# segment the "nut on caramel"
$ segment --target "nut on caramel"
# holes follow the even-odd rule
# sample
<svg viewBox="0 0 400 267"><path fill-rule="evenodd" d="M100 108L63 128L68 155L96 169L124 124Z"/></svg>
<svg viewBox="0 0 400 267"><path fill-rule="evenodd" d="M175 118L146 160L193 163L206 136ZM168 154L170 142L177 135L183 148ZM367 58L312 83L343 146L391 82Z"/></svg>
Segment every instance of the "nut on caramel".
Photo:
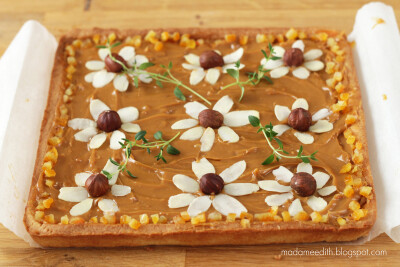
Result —
<svg viewBox="0 0 400 267"><path fill-rule="evenodd" d="M214 129L217 129L222 126L224 120L224 116L219 112L211 109L206 109L202 111L201 111L198 116L199 122L200 125L206 128L210 127Z"/></svg>
<svg viewBox="0 0 400 267"><path fill-rule="evenodd" d="M105 63L106 70L109 72L112 72L117 73L122 71L123 70L123 66L121 64L114 61L113 61L109 55L107 55L104 61ZM119 55L116 53L112 53L112 55L115 59L119 61L126 66L127 65L125 60Z"/></svg>
<svg viewBox="0 0 400 267"><path fill-rule="evenodd" d="M209 173L204 175L200 178L200 188L203 193L207 195L216 194L214 195L219 194L222 190L224 186L224 182L222 178L218 175L213 173Z"/></svg>
<svg viewBox="0 0 400 267"><path fill-rule="evenodd" d="M110 188L109 182L107 178L103 174L99 173L95 174L93 174L86 180L85 185L85 186L88 192L91 197L99 197L107 193Z"/></svg>
<svg viewBox="0 0 400 267"><path fill-rule="evenodd" d="M287 50L286 50L283 57L283 60L286 65L292 67L292 66L297 67L303 64L304 60L303 53L299 48L291 48Z"/></svg>
<svg viewBox="0 0 400 267"><path fill-rule="evenodd" d="M101 130L107 132L111 132L120 128L122 124L122 122L119 115L116 111L111 110L107 110L102 112L99 116L97 120L97 127Z"/></svg>
<svg viewBox="0 0 400 267"><path fill-rule="evenodd" d="M291 187L299 196L304 197L310 196L314 194L316 190L316 181L314 177L310 174L305 172L301 172L294 174L294 175L291 180L290 185Z"/></svg>
<svg viewBox="0 0 400 267"><path fill-rule="evenodd" d="M294 129L303 132L308 131L312 123L312 117L309 111L302 108L297 108L293 110L292 110L288 117L288 125Z"/></svg>
<svg viewBox="0 0 400 267"><path fill-rule="evenodd" d="M223 57L216 52L211 50L208 51L204 51L200 56L200 66L205 69L208 69L216 67L220 67L224 65Z"/></svg>

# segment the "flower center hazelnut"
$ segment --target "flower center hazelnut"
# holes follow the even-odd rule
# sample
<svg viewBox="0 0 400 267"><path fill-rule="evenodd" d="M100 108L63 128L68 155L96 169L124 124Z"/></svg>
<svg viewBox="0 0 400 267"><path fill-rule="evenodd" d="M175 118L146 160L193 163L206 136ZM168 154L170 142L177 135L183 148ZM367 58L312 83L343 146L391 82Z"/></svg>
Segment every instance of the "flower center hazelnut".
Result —
<svg viewBox="0 0 400 267"><path fill-rule="evenodd" d="M101 130L105 132L111 132L120 128L122 124L119 114L115 111L111 110L107 110L102 112L99 116L97 120L97 127Z"/></svg>
<svg viewBox="0 0 400 267"><path fill-rule="evenodd" d="M294 66L296 67L302 65L304 61L303 52L298 48L291 48L287 50L286 50L283 57L283 60L286 65L292 67L290 66Z"/></svg>
<svg viewBox="0 0 400 267"><path fill-rule="evenodd" d="M220 193L223 189L224 185L224 181L223 180L219 175L213 173L209 173L204 175L200 178L199 184L200 182L200 188L203 193L207 195L215 194L216 195Z"/></svg>
<svg viewBox="0 0 400 267"><path fill-rule="evenodd" d="M216 67L223 66L224 64L223 57L214 51L210 50L208 51L204 51L200 56L200 66L204 69L208 69Z"/></svg>
<svg viewBox="0 0 400 267"><path fill-rule="evenodd" d="M99 197L107 193L110 188L110 186L107 178L103 174L97 173L98 174L93 174L86 180L85 185L86 188L88 192L91 197Z"/></svg>
<svg viewBox="0 0 400 267"><path fill-rule="evenodd" d="M222 126L224 120L224 116L219 112L211 109L206 109L202 111L201 111L198 116L200 125L206 128L210 127L214 129L217 129Z"/></svg>
<svg viewBox="0 0 400 267"><path fill-rule="evenodd" d="M117 73L122 71L123 70L123 66L119 63L116 62L111 59L109 55L107 55L104 61L105 63L106 70L109 72L112 72ZM124 64L125 66L127 65L125 60L119 55L116 53L112 53L112 56L117 60Z"/></svg>
<svg viewBox="0 0 400 267"><path fill-rule="evenodd" d="M310 196L314 194L316 190L316 181L314 177L310 174L305 172L301 172L294 174L294 175L291 180L290 185L291 187L296 193L297 194L302 197L306 197Z"/></svg>
<svg viewBox="0 0 400 267"><path fill-rule="evenodd" d="M312 117L309 111L302 108L297 108L293 110L292 110L288 117L288 125L294 129L303 132L308 131L312 123Z"/></svg>

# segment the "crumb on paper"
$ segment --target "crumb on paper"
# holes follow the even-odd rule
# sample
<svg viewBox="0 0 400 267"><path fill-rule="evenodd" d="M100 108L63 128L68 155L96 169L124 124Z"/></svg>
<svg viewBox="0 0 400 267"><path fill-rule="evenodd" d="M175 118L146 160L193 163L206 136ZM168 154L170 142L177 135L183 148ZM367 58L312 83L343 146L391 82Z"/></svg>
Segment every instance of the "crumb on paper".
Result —
<svg viewBox="0 0 400 267"><path fill-rule="evenodd" d="M383 96L383 100L387 100L387 95L385 94L381 95Z"/></svg>
<svg viewBox="0 0 400 267"><path fill-rule="evenodd" d="M26 97L25 102L29 102L30 100L31 99L27 98Z"/></svg>
<svg viewBox="0 0 400 267"><path fill-rule="evenodd" d="M354 48L356 44L356 42L354 41L352 41L349 43L352 48Z"/></svg>
<svg viewBox="0 0 400 267"><path fill-rule="evenodd" d="M276 260L281 260L282 259L282 255L280 254L278 255L274 255L273 259L274 258Z"/></svg>
<svg viewBox="0 0 400 267"><path fill-rule="evenodd" d="M386 22L381 18L375 18L374 17L375 23L372 28L373 29L378 25L380 24L384 24Z"/></svg>

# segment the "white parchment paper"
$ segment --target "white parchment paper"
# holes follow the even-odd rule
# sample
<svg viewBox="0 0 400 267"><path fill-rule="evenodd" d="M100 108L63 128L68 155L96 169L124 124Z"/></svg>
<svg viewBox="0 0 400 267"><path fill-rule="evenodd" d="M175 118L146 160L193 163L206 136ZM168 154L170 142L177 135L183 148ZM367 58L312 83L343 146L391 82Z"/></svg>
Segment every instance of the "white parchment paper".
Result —
<svg viewBox="0 0 400 267"><path fill-rule="evenodd" d="M46 102L52 67L57 44L55 39L39 22L27 21L0 60L0 140L0 196L0 222L6 227L33 246L37 246L26 231L22 221L31 181L38 142L41 123ZM384 231L396 242L400 242L400 166L398 152L400 148L400 37L393 9L381 3L370 3L361 8L357 14L353 31L348 38L356 42L354 53L361 87L366 118L370 158L378 204L378 216L376 224L368 237L353 244L373 239ZM378 18L383 19L385 23L375 25ZM387 100L383 99L383 94L387 95Z"/></svg>
<svg viewBox="0 0 400 267"><path fill-rule="evenodd" d="M357 13L353 31L349 36L349 41L355 41L355 47L354 51L356 66L361 88L366 119L369 153L378 206L377 221L370 235L369 240L374 238L383 232L387 233L395 242L400 243L400 204L400 86L400 39L399 30L393 9L382 3L374 2L363 6ZM376 24L382 18L384 23ZM383 99L385 94L388 100Z"/></svg>
<svg viewBox="0 0 400 267"><path fill-rule="evenodd" d="M43 112L46 105L52 67L57 44L56 40L42 25L34 21L28 21L23 26L5 53L0 60L0 154L0 168L1 172L0 179L0 222L6 227L32 245L37 246L27 232L23 224L23 217L30 187L37 149Z"/></svg>

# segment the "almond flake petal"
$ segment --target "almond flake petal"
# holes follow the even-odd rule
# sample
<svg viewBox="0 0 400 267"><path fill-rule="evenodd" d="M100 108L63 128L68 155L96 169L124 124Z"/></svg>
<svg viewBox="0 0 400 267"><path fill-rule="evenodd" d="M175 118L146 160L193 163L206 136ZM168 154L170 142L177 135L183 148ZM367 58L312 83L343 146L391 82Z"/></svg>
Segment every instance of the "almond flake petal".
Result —
<svg viewBox="0 0 400 267"><path fill-rule="evenodd" d="M313 169L311 164L310 163L306 163L302 162L297 165L297 172L304 172L308 173L312 175Z"/></svg>
<svg viewBox="0 0 400 267"><path fill-rule="evenodd" d="M258 185L259 185L261 189L272 192L285 193L291 191L291 187L289 186L285 186L278 183L277 181L273 180L261 180L263 181L258 181Z"/></svg>
<svg viewBox="0 0 400 267"><path fill-rule="evenodd" d="M191 203L190 203L187 211L190 217L193 217L208 210L212 203L212 202L209 197L210 196L203 196L195 198Z"/></svg>
<svg viewBox="0 0 400 267"><path fill-rule="evenodd" d="M168 207L171 208L180 208L188 206L196 197L194 195L186 193L182 193L182 194L175 195L170 197L168 201Z"/></svg>
<svg viewBox="0 0 400 267"><path fill-rule="evenodd" d="M218 81L220 74L220 73L219 69L215 68L210 68L212 69L208 69L206 75L205 80L212 85L213 85Z"/></svg>
<svg viewBox="0 0 400 267"><path fill-rule="evenodd" d="M171 129L177 130L180 129L187 129L195 126L199 124L198 120L192 119L185 119L175 122L171 127Z"/></svg>
<svg viewBox="0 0 400 267"><path fill-rule="evenodd" d="M308 110L309 106L307 100L303 98L299 98L293 103L292 108L292 110L298 108L302 108L306 110Z"/></svg>
<svg viewBox="0 0 400 267"><path fill-rule="evenodd" d="M109 180L109 184L112 185L114 185L116 182L119 174L118 167L109 160L108 160L104 168L102 169L104 170L111 174L113 174L112 177L113 178Z"/></svg>
<svg viewBox="0 0 400 267"><path fill-rule="evenodd" d="M291 128L291 127L285 124L280 124L278 125L274 125L273 127L273 131L275 131L278 135L276 136L280 136L285 132Z"/></svg>
<svg viewBox="0 0 400 267"><path fill-rule="evenodd" d="M240 64L239 68L237 68L235 63L229 63L231 64L227 64L222 67L222 71L223 73L227 73L227 69L231 69L240 70L244 68L245 66L244 64Z"/></svg>
<svg viewBox="0 0 400 267"><path fill-rule="evenodd" d="M238 179L244 172L246 168L246 161L242 160L242 161L237 162L230 166L220 173L220 177L224 180L225 184L230 183Z"/></svg>
<svg viewBox="0 0 400 267"><path fill-rule="evenodd" d="M86 188L82 187L62 187L59 191L59 193L58 198L65 201L70 202L80 202L88 198L88 196L89 196L87 191Z"/></svg>
<svg viewBox="0 0 400 267"><path fill-rule="evenodd" d="M86 68L93 71L101 70L105 68L105 64L104 61L94 60L90 60L92 61L87 61L85 65Z"/></svg>
<svg viewBox="0 0 400 267"><path fill-rule="evenodd" d="M202 69L192 70L190 77L190 84L192 85L196 85L201 82L204 78L206 74L206 72Z"/></svg>
<svg viewBox="0 0 400 267"><path fill-rule="evenodd" d="M312 144L314 141L314 137L311 135L306 133L296 132L294 134L297 138L298 140L304 144Z"/></svg>
<svg viewBox="0 0 400 267"><path fill-rule="evenodd" d="M270 60L266 61L266 60L264 57L262 61L261 60L261 65L262 63L264 69L269 69L267 70L275 69L284 65L284 64L283 60L279 59L280 60Z"/></svg>
<svg viewBox="0 0 400 267"><path fill-rule="evenodd" d="M90 210L92 206L93 202L93 199L89 198L86 199L75 205L71 208L70 213L71 216L79 216L84 214Z"/></svg>
<svg viewBox="0 0 400 267"><path fill-rule="evenodd" d="M85 129L89 127L96 127L97 125L93 120L82 118L76 118L68 121L68 127L72 128L74 130L81 130Z"/></svg>
<svg viewBox="0 0 400 267"><path fill-rule="evenodd" d="M187 70L194 70L201 69L201 68L200 66L184 63L182 63L182 67Z"/></svg>
<svg viewBox="0 0 400 267"><path fill-rule="evenodd" d="M288 200L293 199L293 194L290 192L287 193L270 195L265 198L265 200L266 204L272 207L273 206L280 206L286 203Z"/></svg>
<svg viewBox="0 0 400 267"><path fill-rule="evenodd" d="M275 79L280 78L288 74L290 69L288 68L290 67L279 67L275 69L274 68L271 72L270 70L270 76Z"/></svg>
<svg viewBox="0 0 400 267"><path fill-rule="evenodd" d="M108 54L109 56L109 50L106 48L102 48L98 50L98 54L100 58L104 61L107 56Z"/></svg>
<svg viewBox="0 0 400 267"><path fill-rule="evenodd" d="M230 143L235 143L239 141L240 139L238 135L235 131L230 128L226 126L221 126L218 130L218 134L222 140L222 141Z"/></svg>
<svg viewBox="0 0 400 267"><path fill-rule="evenodd" d="M188 115L195 119L198 119L199 113L204 110L209 108L206 107L206 106L196 101L192 101L194 102L189 102L184 105L186 112Z"/></svg>
<svg viewBox="0 0 400 267"><path fill-rule="evenodd" d="M201 138L204 132L204 128L200 126L189 129L189 130L186 131L181 135L179 139L184 140L192 141L197 140Z"/></svg>
<svg viewBox="0 0 400 267"><path fill-rule="evenodd" d="M304 51L304 49L305 45L303 41L302 40L298 40L296 41L292 44L292 48L297 48L301 50L303 53Z"/></svg>
<svg viewBox="0 0 400 267"><path fill-rule="evenodd" d="M323 69L324 67L324 63L320 61L316 60L312 60L314 61L308 61L304 63L304 65L308 70L313 71L319 71Z"/></svg>
<svg viewBox="0 0 400 267"><path fill-rule="evenodd" d="M192 164L192 170L196 176L197 177L200 179L204 174L213 173L215 173L215 169L213 165L205 158L201 158L199 162L193 161Z"/></svg>
<svg viewBox="0 0 400 267"><path fill-rule="evenodd" d="M98 203L98 205L99 209L103 211L105 213L110 213L112 214L118 212L119 210L117 203L113 200L109 199L101 199Z"/></svg>
<svg viewBox="0 0 400 267"><path fill-rule="evenodd" d="M90 112L93 118L97 121L98 117L103 111L110 110L110 108L104 103L101 100L95 99L90 102Z"/></svg>
<svg viewBox="0 0 400 267"><path fill-rule="evenodd" d="M279 46L273 46L274 53L272 54L275 56L279 57L283 57L285 52L285 49L283 47Z"/></svg>
<svg viewBox="0 0 400 267"><path fill-rule="evenodd" d="M125 92L128 88L129 84L129 82L125 74L120 74L122 75L118 75L114 78L113 83L115 89L121 92Z"/></svg>
<svg viewBox="0 0 400 267"><path fill-rule="evenodd" d="M306 68L302 67L299 67L295 69L292 72L292 74L296 77L300 79L307 79L309 77L310 73Z"/></svg>
<svg viewBox="0 0 400 267"><path fill-rule="evenodd" d="M291 216L295 216L296 215L300 212L303 211L302 205L301 204L300 199L295 199L291 204L288 209L288 211Z"/></svg>
<svg viewBox="0 0 400 267"><path fill-rule="evenodd" d="M323 108L319 110L312 116L312 120L314 121L317 121L325 118L331 115L332 113L329 109L325 108Z"/></svg>
<svg viewBox="0 0 400 267"><path fill-rule="evenodd" d="M323 172L317 172L313 174L313 176L316 181L317 189L319 189L325 186L325 185L328 181L330 179L330 175L327 174Z"/></svg>
<svg viewBox="0 0 400 267"><path fill-rule="evenodd" d="M75 140L82 142L89 142L90 139L97 134L97 129L93 127L89 127L76 133L74 135Z"/></svg>
<svg viewBox="0 0 400 267"><path fill-rule="evenodd" d="M138 124L134 124L129 122L128 123L124 123L121 125L121 129L129 133L138 133L141 129L139 125Z"/></svg>
<svg viewBox="0 0 400 267"><path fill-rule="evenodd" d="M191 193L195 193L199 191L199 183L190 177L185 175L179 174L176 175L175 174L172 180L175 186L184 192Z"/></svg>
<svg viewBox="0 0 400 267"><path fill-rule="evenodd" d="M312 49L308 51L304 54L304 60L306 61L310 61L316 59L321 56L322 56L323 53L322 50L318 49Z"/></svg>
<svg viewBox="0 0 400 267"><path fill-rule="evenodd" d="M88 73L86 76L85 74L84 80L88 83L92 83L93 81L94 75L98 72L92 72Z"/></svg>
<svg viewBox="0 0 400 267"><path fill-rule="evenodd" d="M309 130L312 132L319 133L327 132L332 130L333 128L333 124L330 122L326 120L318 120L314 125L310 126Z"/></svg>
<svg viewBox="0 0 400 267"><path fill-rule="evenodd" d="M89 143L89 148L92 149L96 149L102 146L102 144L106 141L107 137L106 133L101 133L92 137L92 138Z"/></svg>
<svg viewBox="0 0 400 267"><path fill-rule="evenodd" d="M223 57L224 63L224 64L228 64L238 62L236 61L240 60L243 55L244 51L243 48L240 48L235 51L231 53L226 55Z"/></svg>
<svg viewBox="0 0 400 267"><path fill-rule="evenodd" d="M187 62L192 65L196 66L200 66L200 57L197 55L191 53L184 56L184 57Z"/></svg>
<svg viewBox="0 0 400 267"><path fill-rule="evenodd" d="M239 127L244 126L250 124L248 117L251 116L249 115L259 118L259 112L255 110L239 110L241 111L236 111L230 112L224 115L224 123L226 126L235 127Z"/></svg>
<svg viewBox="0 0 400 267"><path fill-rule="evenodd" d="M234 103L232 99L227 95L226 95L222 97L216 102L216 103L213 108L213 110L215 110L223 114L224 114L228 113L231 109Z"/></svg>
<svg viewBox="0 0 400 267"><path fill-rule="evenodd" d="M129 186L122 185L118 185L114 184L111 188L111 192L113 196L125 196L131 193L131 187Z"/></svg>
<svg viewBox="0 0 400 267"><path fill-rule="evenodd" d="M135 48L131 46L127 46L123 48L119 51L118 55L119 54L125 61L130 61L133 57L134 59L135 53Z"/></svg>
<svg viewBox="0 0 400 267"><path fill-rule="evenodd" d="M275 176L276 180L281 181L287 183L289 183L291 180L293 176L293 174L290 170L283 166L280 166L279 168L272 171L273 175Z"/></svg>
<svg viewBox="0 0 400 267"><path fill-rule="evenodd" d="M152 82L152 79L146 71L143 71L144 73L138 75L139 80L144 83L148 83Z"/></svg>
<svg viewBox="0 0 400 267"><path fill-rule="evenodd" d="M133 121L137 120L139 116L139 112L137 108L135 107L124 107L126 108L119 109L117 112L120 117L122 123L132 122Z"/></svg>
<svg viewBox="0 0 400 267"><path fill-rule="evenodd" d="M116 150L121 149L121 144L119 142L125 143L124 142L126 141L122 140L126 137L124 133L118 130L117 130L113 132L110 138L110 148Z"/></svg>
<svg viewBox="0 0 400 267"><path fill-rule="evenodd" d="M231 183L233 184L228 184L224 186L224 190L226 194L233 196L242 196L251 194L258 191L259 190L259 186L257 184L251 183Z"/></svg>
<svg viewBox="0 0 400 267"><path fill-rule="evenodd" d="M288 117L291 112L291 111L288 107L279 105L275 105L274 110L274 111L276 118L280 121L282 121L288 118Z"/></svg>
<svg viewBox="0 0 400 267"><path fill-rule="evenodd" d="M102 70L97 72L96 72L94 76L93 77L93 81L92 83L93 87L98 88L104 87L104 86L108 84L113 80L116 75L117 74L110 72L105 71L107 70Z"/></svg>
<svg viewBox="0 0 400 267"><path fill-rule="evenodd" d="M93 174L89 172L80 172L82 173L77 173L75 176L75 183L79 186L84 187L87 179Z"/></svg>
<svg viewBox="0 0 400 267"><path fill-rule="evenodd" d="M237 219L238 218L242 212L247 212L247 209L236 199L232 197L225 194L218 194L214 199L212 202L213 206L217 211L226 216L231 213L237 214L236 215Z"/></svg>
<svg viewBox="0 0 400 267"><path fill-rule="evenodd" d="M215 139L215 132L213 128L208 127L204 132L200 140L201 146L200 152L206 152L210 151L214 143Z"/></svg>
<svg viewBox="0 0 400 267"><path fill-rule="evenodd" d="M330 195L336 191L337 191L337 190L336 186L332 185L333 186L328 186L318 190L318 194L322 196L326 196Z"/></svg>
<svg viewBox="0 0 400 267"><path fill-rule="evenodd" d="M313 196L309 197L307 201L307 205L313 210L316 211L320 211L324 209L327 205L327 203L323 198L319 197L318 197Z"/></svg>
<svg viewBox="0 0 400 267"><path fill-rule="evenodd" d="M139 66L143 64L144 63L145 63L149 62L148 58L146 56L142 55L136 55L135 58L135 65Z"/></svg>

